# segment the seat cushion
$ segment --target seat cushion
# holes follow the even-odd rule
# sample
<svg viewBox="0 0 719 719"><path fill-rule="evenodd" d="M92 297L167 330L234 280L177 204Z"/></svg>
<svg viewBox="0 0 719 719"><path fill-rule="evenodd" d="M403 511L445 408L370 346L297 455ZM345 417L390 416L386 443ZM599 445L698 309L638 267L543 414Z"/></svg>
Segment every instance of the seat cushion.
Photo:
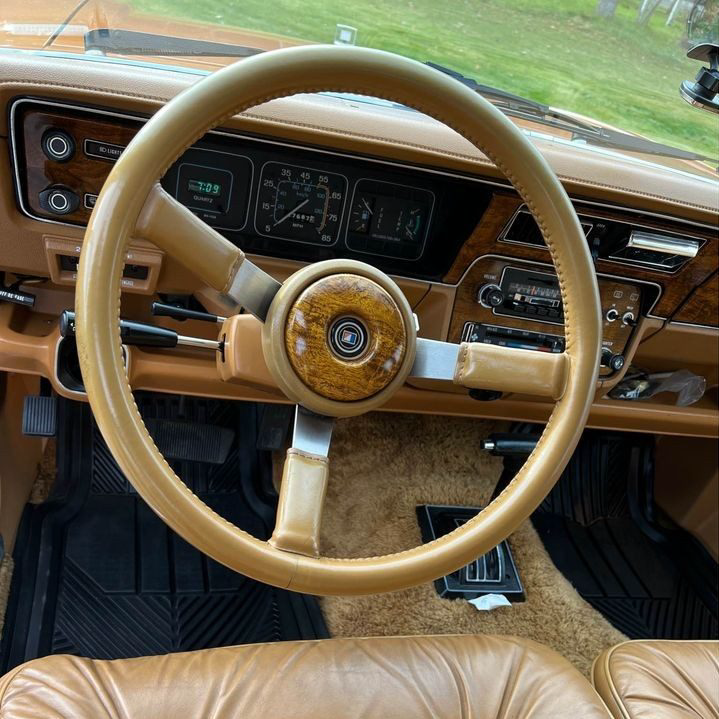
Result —
<svg viewBox="0 0 719 719"><path fill-rule="evenodd" d="M532 642L511 637L457 636L345 639L249 645L122 660L92 660L63 655L50 656L20 665L0 680L0 718L5 719L55 718L98 719L102 717L168 719L239 717L243 719L309 719L346 717L488 719L504 718L557 719L564 717L589 719L609 717L597 693L578 671L556 653Z"/></svg>
<svg viewBox="0 0 719 719"><path fill-rule="evenodd" d="M607 650L594 662L592 676L595 687L615 716L624 719L708 719L719 716L719 641L638 640L623 643Z"/></svg>

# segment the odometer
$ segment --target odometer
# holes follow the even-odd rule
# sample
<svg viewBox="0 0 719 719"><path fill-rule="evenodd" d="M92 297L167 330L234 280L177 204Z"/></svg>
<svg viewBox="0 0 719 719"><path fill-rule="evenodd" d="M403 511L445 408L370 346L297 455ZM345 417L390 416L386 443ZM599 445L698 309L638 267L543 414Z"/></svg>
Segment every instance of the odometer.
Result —
<svg viewBox="0 0 719 719"><path fill-rule="evenodd" d="M337 241L347 187L347 179L342 175L325 171L275 162L267 162L262 168L255 219L255 229L259 234L286 240L329 245Z"/></svg>

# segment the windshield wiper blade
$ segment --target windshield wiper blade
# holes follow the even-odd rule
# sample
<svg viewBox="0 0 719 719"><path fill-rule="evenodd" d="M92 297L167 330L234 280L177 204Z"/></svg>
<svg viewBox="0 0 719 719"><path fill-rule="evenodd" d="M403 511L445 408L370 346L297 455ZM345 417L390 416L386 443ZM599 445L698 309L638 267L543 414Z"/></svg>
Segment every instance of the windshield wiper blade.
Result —
<svg viewBox="0 0 719 719"><path fill-rule="evenodd" d="M502 101L513 109L534 112L544 115L551 113L551 109L548 105L526 98L508 92L491 86L480 83L473 79L466 76L459 72L433 62L427 61L426 65L455 79L485 97Z"/></svg>
<svg viewBox="0 0 719 719"><path fill-rule="evenodd" d="M580 139L588 143L611 148L680 159L717 162L716 158L662 144L643 137L589 123L559 111L543 103L519 96L497 88L480 83L454 70L432 62L426 62L425 64L459 81L491 101L507 114L566 130L571 133L573 140Z"/></svg>
<svg viewBox="0 0 719 719"><path fill-rule="evenodd" d="M81 9L86 5L89 0L80 0L72 9L62 22L58 24L58 25L51 35L47 38L42 47L43 49L49 47L65 29Z"/></svg>
<svg viewBox="0 0 719 719"><path fill-rule="evenodd" d="M636 152L680 159L717 162L717 158L670 146L650 140L641 136L633 135L609 128L598 127L596 133L588 136L581 132L575 132L576 137L596 145Z"/></svg>
<svg viewBox="0 0 719 719"><path fill-rule="evenodd" d="M103 54L111 54L149 56L234 57L247 57L264 52L261 49L236 45L140 32L106 28L89 30L84 37L85 52L99 52Z"/></svg>

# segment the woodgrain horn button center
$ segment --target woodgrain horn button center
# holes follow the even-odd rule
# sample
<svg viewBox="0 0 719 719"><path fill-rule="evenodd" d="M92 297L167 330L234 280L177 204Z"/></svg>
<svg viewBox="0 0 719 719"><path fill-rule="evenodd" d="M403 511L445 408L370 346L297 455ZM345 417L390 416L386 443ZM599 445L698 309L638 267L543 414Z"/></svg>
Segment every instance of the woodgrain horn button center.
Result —
<svg viewBox="0 0 719 719"><path fill-rule="evenodd" d="M367 399L386 387L397 374L406 355L407 336L402 315L396 303L389 293L373 280L357 275L342 273L320 279L303 290L289 310L286 327L285 346L290 364L303 384L318 394L329 399L349 402Z"/></svg>

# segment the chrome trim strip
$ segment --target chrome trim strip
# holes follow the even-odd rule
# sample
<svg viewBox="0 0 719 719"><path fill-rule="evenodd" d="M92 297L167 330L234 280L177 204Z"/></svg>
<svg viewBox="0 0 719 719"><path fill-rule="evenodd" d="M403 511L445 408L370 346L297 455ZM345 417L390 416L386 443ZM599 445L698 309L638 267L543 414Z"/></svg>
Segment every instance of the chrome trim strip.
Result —
<svg viewBox="0 0 719 719"><path fill-rule="evenodd" d="M671 320L667 322L666 327L667 329L673 325L677 325L687 327L710 330L717 333L719 336L719 327L715 326L677 321Z"/></svg>
<svg viewBox="0 0 719 719"><path fill-rule="evenodd" d="M630 236L627 247L633 247L650 250L671 255L678 255L690 258L695 258L700 248L699 241L669 237L657 233L637 231L633 231Z"/></svg>

